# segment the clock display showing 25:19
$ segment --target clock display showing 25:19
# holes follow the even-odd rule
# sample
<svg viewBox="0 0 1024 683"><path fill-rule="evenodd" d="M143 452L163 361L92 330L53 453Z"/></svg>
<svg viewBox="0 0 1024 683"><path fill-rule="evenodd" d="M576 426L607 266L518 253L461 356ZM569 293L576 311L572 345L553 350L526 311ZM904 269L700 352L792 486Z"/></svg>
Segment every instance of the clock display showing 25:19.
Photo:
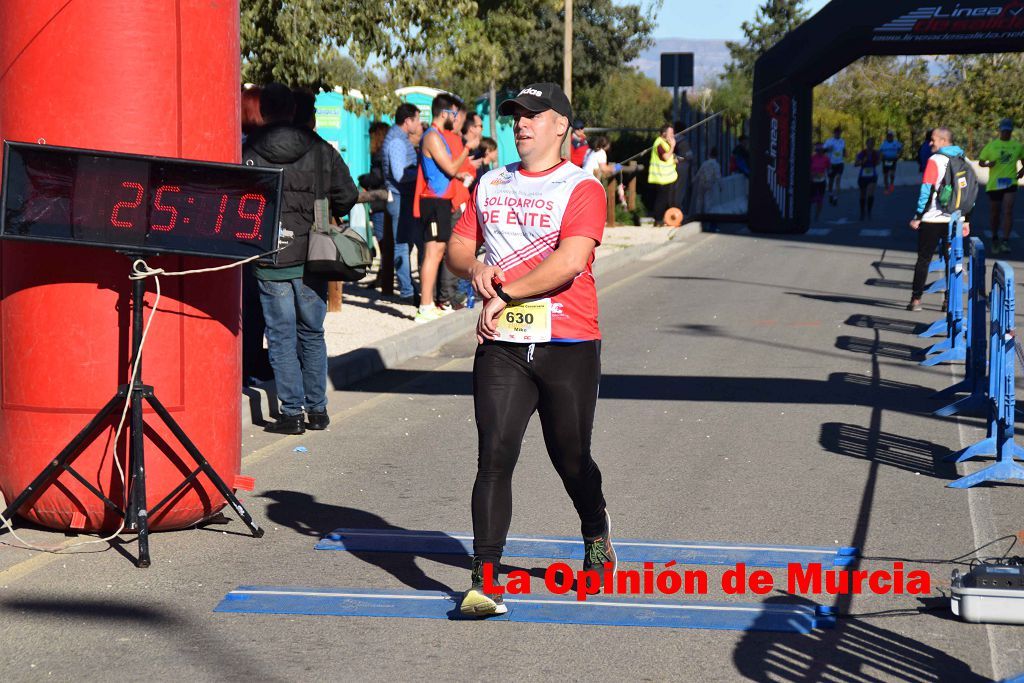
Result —
<svg viewBox="0 0 1024 683"><path fill-rule="evenodd" d="M196 234L207 234L212 237L224 236L242 240L252 240L259 241L264 214L267 206L267 198L262 193L248 192L238 196L227 193L220 193L215 214L211 211L209 194L185 193L181 185L161 184L153 194L152 203L145 211L149 218L148 230L171 232L179 225ZM128 198L115 203L110 211L109 222L115 229L136 229L135 210L140 209L147 194L146 189L141 182L125 180L119 184ZM229 225L241 221L245 223L244 228L231 228L224 233L225 216L228 216Z"/></svg>
<svg viewBox="0 0 1024 683"><path fill-rule="evenodd" d="M66 242L144 252L193 254L240 260L276 249L282 175L278 169L261 168L9 142L5 144L1 237Z"/></svg>

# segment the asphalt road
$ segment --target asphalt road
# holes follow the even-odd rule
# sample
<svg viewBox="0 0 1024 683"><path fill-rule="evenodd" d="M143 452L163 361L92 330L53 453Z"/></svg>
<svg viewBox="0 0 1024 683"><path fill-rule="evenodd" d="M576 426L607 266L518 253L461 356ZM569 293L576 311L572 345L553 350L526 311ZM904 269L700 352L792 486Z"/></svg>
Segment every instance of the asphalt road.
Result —
<svg viewBox="0 0 1024 683"><path fill-rule="evenodd" d="M417 676L431 679L769 681L979 681L1024 672L1024 629L959 623L948 611L949 560L1023 527L1020 486L983 487L969 492L945 488L958 472L940 458L984 435L979 420L934 418L929 394L952 383L959 368L922 368L914 361L927 343L911 333L939 317L940 297L928 297L923 313L906 312L915 237L905 226L913 191L880 198L874 222L855 222L850 192L810 235L779 238L730 229L704 235L607 276L600 283L604 370L593 444L619 537L861 547L860 569L891 569L896 558L932 574L931 596L897 595L728 597L713 588L705 600L834 603L842 615L836 628L803 635L682 629L213 613L221 597L239 585L460 590L469 582L465 558L313 551L316 540L336 527L467 530L476 452L470 377L474 341L469 338L331 396L331 431L284 438L246 433L243 473L256 477L257 490L241 498L268 533L252 540L240 522L152 536L153 567L136 570L118 549L101 546L68 556L40 555L0 545L0 680L391 680ZM526 435L516 476L513 533L570 536L578 532L578 520L545 454L536 420ZM61 534L31 531L36 542L60 543ZM541 568L544 560L515 561L513 567ZM987 551L998 556L1010 543L1002 540Z"/></svg>

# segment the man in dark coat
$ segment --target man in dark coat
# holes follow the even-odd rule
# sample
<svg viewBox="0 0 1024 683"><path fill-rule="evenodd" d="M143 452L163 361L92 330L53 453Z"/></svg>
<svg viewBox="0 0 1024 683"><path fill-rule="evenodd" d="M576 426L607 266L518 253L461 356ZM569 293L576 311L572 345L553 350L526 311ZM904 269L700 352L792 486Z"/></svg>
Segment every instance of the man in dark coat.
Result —
<svg viewBox="0 0 1024 683"><path fill-rule="evenodd" d="M314 219L318 173L321 198L326 198L330 216L337 219L347 215L356 202L358 194L348 169L337 150L307 127L293 125L295 103L292 91L282 84L269 84L260 94L260 107L266 126L247 140L243 150L243 160L257 166L283 168L281 224L282 245L287 245L277 256L277 264L255 269L266 326L269 356L281 405L280 419L265 429L271 433L300 434L308 429L323 430L330 424L326 409L327 354L323 327L327 310L327 282L304 279L309 231Z"/></svg>

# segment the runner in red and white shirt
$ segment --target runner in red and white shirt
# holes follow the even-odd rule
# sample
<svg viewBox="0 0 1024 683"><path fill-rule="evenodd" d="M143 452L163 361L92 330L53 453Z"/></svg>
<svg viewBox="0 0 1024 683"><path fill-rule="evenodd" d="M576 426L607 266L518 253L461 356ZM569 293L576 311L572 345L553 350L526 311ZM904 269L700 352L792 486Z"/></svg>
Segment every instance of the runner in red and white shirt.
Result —
<svg viewBox="0 0 1024 683"><path fill-rule="evenodd" d="M591 456L590 447L600 374L600 338L596 289L591 266L605 226L605 193L599 181L560 157L560 147L569 130L572 112L568 99L556 84L540 83L527 86L515 98L502 103L498 113L514 116L514 133L521 162L490 171L482 177L467 210L456 227L447 251L448 266L457 276L469 279L485 301L477 326L478 347L474 365L474 401L480 448L472 501L474 552L471 586L459 606L463 613L483 616L506 612L500 593L485 588L484 573L496 577L512 514L511 480L526 427L534 411L539 412L549 455L580 517L585 549L584 569L616 569L599 469ZM475 257L481 244L485 249L483 262Z"/></svg>

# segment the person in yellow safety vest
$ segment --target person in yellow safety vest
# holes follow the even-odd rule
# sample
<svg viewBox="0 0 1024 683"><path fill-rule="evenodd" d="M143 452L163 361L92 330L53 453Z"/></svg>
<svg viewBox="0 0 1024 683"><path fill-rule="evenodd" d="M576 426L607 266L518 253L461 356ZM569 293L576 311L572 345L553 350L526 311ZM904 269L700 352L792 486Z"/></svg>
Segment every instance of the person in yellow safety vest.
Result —
<svg viewBox="0 0 1024 683"><path fill-rule="evenodd" d="M664 213L675 204L675 188L678 177L676 159L674 152L676 143L673 125L667 122L660 130L652 148L649 166L648 182L655 190L655 196L653 204L653 213L656 226L664 225Z"/></svg>

